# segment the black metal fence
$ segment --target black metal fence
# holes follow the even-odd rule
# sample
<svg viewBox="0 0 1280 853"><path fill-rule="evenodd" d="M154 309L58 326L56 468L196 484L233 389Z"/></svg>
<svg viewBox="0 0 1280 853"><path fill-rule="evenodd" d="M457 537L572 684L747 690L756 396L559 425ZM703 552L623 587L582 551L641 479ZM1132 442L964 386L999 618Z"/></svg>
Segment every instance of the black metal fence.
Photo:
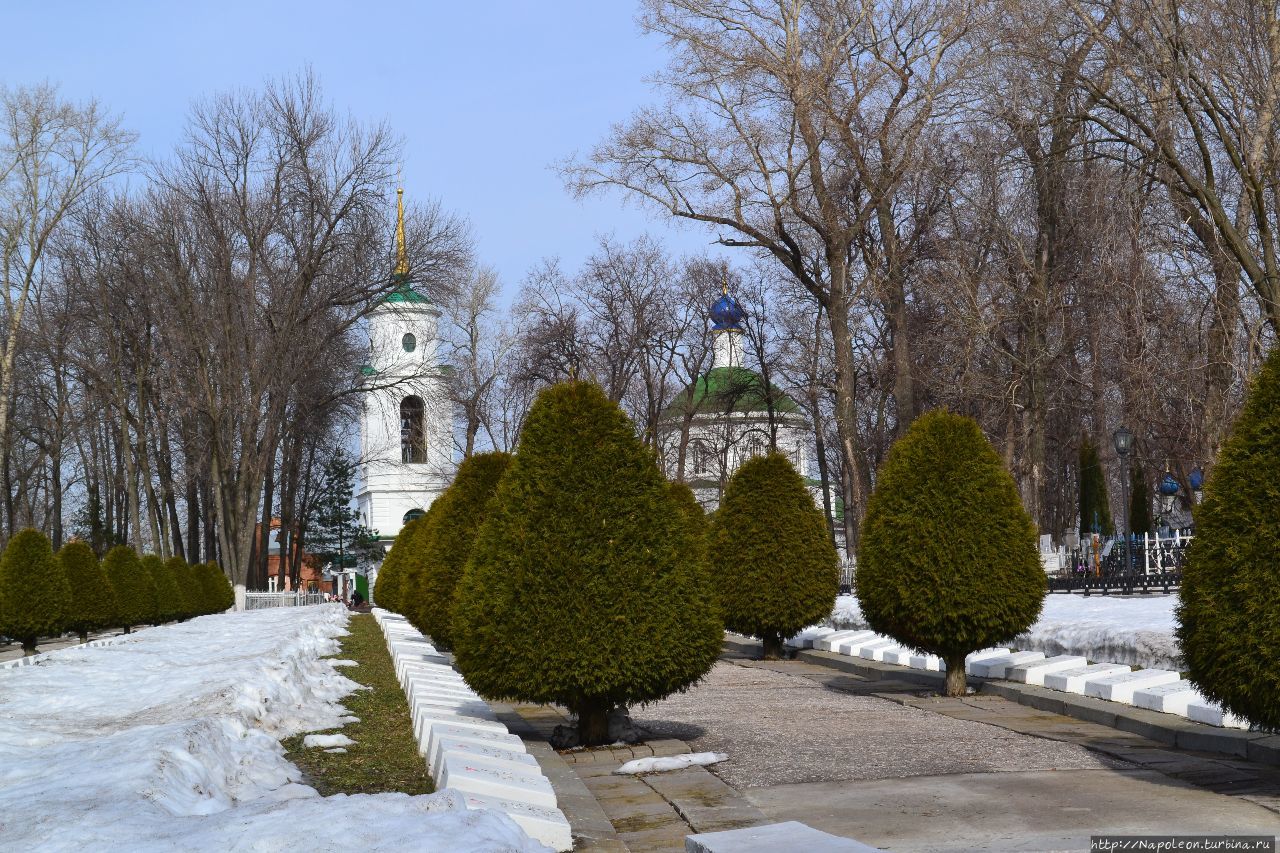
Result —
<svg viewBox="0 0 1280 853"><path fill-rule="evenodd" d="M1050 592L1098 592L1103 593L1170 592L1180 584L1186 556L1192 537L1190 530L1178 530L1164 536L1144 535L1130 539L1128 548L1120 537L1097 545L1088 543L1065 553L1062 568L1049 577Z"/></svg>

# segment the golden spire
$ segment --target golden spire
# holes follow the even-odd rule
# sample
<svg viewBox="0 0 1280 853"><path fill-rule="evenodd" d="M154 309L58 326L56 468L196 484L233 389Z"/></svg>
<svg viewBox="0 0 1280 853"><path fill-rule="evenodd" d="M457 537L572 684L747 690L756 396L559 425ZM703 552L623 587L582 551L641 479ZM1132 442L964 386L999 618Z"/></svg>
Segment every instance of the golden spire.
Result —
<svg viewBox="0 0 1280 853"><path fill-rule="evenodd" d="M396 232L396 259L395 276L402 278L407 278L409 271L407 258L404 223L403 187L398 187L397 192L397 200L398 206Z"/></svg>
<svg viewBox="0 0 1280 853"><path fill-rule="evenodd" d="M728 295L729 289L729 274L728 276L727 265L722 274L722 295Z"/></svg>

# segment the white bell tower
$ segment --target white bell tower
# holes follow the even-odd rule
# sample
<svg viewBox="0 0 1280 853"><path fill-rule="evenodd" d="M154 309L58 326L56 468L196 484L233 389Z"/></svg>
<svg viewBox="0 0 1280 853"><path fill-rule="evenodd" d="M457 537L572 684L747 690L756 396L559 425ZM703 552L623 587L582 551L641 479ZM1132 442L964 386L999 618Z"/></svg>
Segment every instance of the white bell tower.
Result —
<svg viewBox="0 0 1280 853"><path fill-rule="evenodd" d="M443 368L439 365L438 326L442 311L409 284L409 269L405 250L403 188L397 190L398 202L396 238L397 260L394 276L396 288L373 309L368 318L371 353L369 363L361 368L365 377L357 506L363 525L377 531L381 540L392 540L407 521L424 512L449 483L453 472L453 415Z"/></svg>

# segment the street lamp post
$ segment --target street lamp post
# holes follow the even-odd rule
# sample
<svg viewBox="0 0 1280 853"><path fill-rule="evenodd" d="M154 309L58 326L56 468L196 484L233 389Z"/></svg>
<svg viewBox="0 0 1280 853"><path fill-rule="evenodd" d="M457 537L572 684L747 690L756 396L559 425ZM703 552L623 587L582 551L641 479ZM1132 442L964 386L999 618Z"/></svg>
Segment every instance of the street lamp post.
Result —
<svg viewBox="0 0 1280 853"><path fill-rule="evenodd" d="M1134 437L1132 432L1122 425L1113 434L1113 441L1115 449L1122 463L1123 524L1124 572L1127 576L1132 572L1129 537L1129 498L1128 491L1129 473L1127 459L1132 449Z"/></svg>

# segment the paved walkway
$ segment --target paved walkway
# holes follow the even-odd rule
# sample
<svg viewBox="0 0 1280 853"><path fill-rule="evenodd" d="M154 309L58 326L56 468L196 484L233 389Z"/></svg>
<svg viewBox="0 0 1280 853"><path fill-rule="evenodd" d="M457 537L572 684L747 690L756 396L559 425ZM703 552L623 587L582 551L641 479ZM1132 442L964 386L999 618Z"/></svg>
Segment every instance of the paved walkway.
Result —
<svg viewBox="0 0 1280 853"><path fill-rule="evenodd" d="M1174 749L1143 737L988 696L942 699L916 683L851 674L803 661L760 662L730 650L699 687L633 711L636 722L656 735L645 746L556 753L546 747L545 736L564 718L556 709L526 705L508 709L548 754L538 760L555 763L557 792L573 790L565 809L585 850L682 851L684 834L796 819L822 830L894 851L1022 851L1087 850L1092 833L1280 834L1280 770L1224 756ZM710 750L727 752L731 759L717 766L635 777L614 776L615 767L639 754Z"/></svg>
<svg viewBox="0 0 1280 853"><path fill-rule="evenodd" d="M79 645L78 635L70 634L54 639L42 639L37 648L37 653L43 653L71 647ZM0 643L0 663L23 657L23 651L20 643L14 642L12 643ZM89 634L89 640L106 638L120 635L123 631L116 629L106 631Z"/></svg>

